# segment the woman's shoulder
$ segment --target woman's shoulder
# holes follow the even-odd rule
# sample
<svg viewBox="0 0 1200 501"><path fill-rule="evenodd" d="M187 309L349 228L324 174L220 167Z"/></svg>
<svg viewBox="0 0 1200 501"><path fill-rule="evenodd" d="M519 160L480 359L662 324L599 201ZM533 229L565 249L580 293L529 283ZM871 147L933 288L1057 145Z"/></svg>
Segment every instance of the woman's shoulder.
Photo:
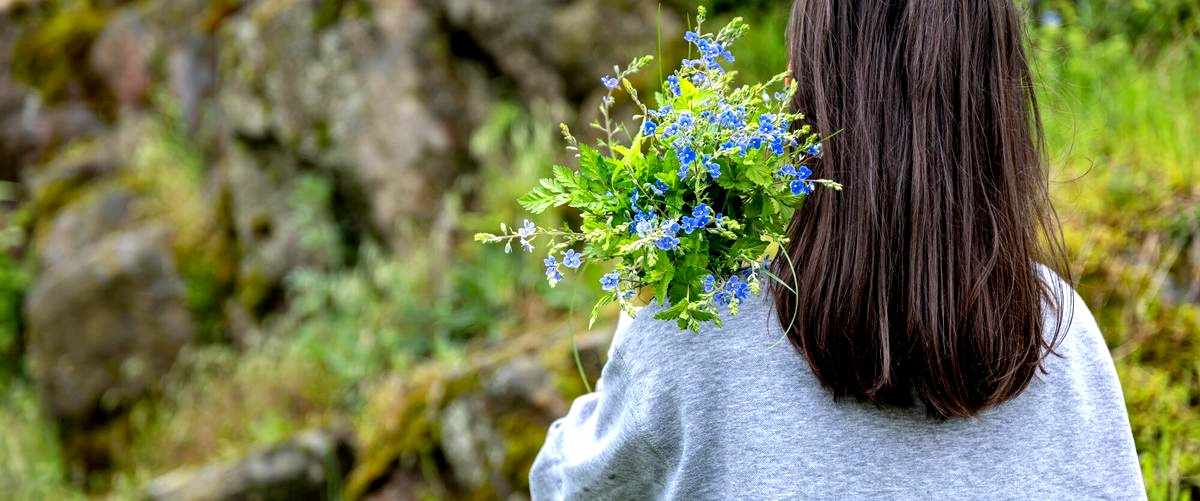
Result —
<svg viewBox="0 0 1200 501"><path fill-rule="evenodd" d="M1044 328L1045 335L1054 346L1085 347L1095 355L1099 355L1103 358L1110 358L1104 339L1096 320L1085 301L1068 280L1052 269L1039 263L1036 267L1039 276L1046 288L1046 299L1043 306Z"/></svg>
<svg viewBox="0 0 1200 501"><path fill-rule="evenodd" d="M1039 273L1047 287L1047 302L1044 306L1044 333L1052 349L1045 357L1043 367L1052 378L1056 372L1062 376L1092 380L1104 380L1107 384L1116 385L1116 370L1110 351L1095 317L1083 298L1069 282L1050 268L1038 264Z"/></svg>
<svg viewBox="0 0 1200 501"><path fill-rule="evenodd" d="M776 358L790 362L796 356L778 323L769 293L751 297L741 305L736 316L722 308L720 323L707 322L696 332L681 329L673 322L654 318L655 314L662 309L661 305L653 304L643 307L631 314L622 314L609 353L609 358L637 369L648 377L666 380L685 378L690 379L709 377L724 371L730 371L740 364L760 365L763 360Z"/></svg>

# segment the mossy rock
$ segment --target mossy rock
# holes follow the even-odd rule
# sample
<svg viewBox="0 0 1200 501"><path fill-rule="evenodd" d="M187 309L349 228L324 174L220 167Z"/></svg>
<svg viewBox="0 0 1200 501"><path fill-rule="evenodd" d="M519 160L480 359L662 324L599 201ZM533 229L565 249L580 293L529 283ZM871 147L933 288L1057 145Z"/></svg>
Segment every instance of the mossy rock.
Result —
<svg viewBox="0 0 1200 501"><path fill-rule="evenodd" d="M347 499L358 499L375 493L398 489L431 496L476 499L504 498L528 491L527 473L553 420L567 413L571 400L583 392L583 384L563 384L569 378L580 380L568 337L528 334L498 346L477 346L463 363L433 362L415 369L406 379L390 381L376 391L361 419L361 454L356 467L347 479L344 494ZM586 371L595 379L612 330L604 326L577 339Z"/></svg>
<svg viewBox="0 0 1200 501"><path fill-rule="evenodd" d="M102 80L88 69L87 61L92 44L103 30L111 14L111 10L100 7L89 1L50 1L28 15L35 17L30 28L17 40L14 48L12 66L14 76L24 81L39 91L43 99L52 104L71 98L83 98L97 102L103 108L111 104Z"/></svg>

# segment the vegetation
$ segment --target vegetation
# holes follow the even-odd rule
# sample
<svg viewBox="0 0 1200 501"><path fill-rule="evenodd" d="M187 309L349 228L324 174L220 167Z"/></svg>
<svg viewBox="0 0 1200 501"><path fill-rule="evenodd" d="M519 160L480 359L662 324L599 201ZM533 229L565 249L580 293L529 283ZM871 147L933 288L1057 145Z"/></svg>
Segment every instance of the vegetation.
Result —
<svg viewBox="0 0 1200 501"><path fill-rule="evenodd" d="M307 170L288 203L302 223L298 236L307 245L323 248L339 264L291 270L279 295L287 307L272 311L261 327L234 342L225 313L231 296L256 306L273 293L234 280L229 256L240 251L211 232L212 223L226 214L203 199L203 149L178 128L180 119L167 103L159 103L121 185L160 202L147 207L181 231L174 249L203 342L187 347L158 395L134 406L124 424L131 439L107 486L115 497L139 497L146 480L180 466L230 459L309 427L348 423L368 438L386 433L367 429L382 419L372 395L389 392L397 377L414 381L410 400L435 392L429 367L448 368L450 386L474 387L481 383L456 371L470 358L471 343L510 339L529 332L565 339L562 333L583 330L600 271L594 267L552 289L546 283L541 258L474 243L469 236L524 217L515 200L562 159L559 132L550 125L564 110L507 104L494 107L484 125L471 133L468 157L474 170L458 178L441 198L441 214L430 230L406 228L415 249L400 259L371 242L345 249L334 225L312 207L333 205L333 177L318 169ZM1081 295L1094 311L1111 349L1124 390L1150 499L1200 498L1200 12L1191 0L1030 0L1033 46L1055 198ZM21 308L32 267L9 249L22 243L25 217L17 210L0 219L0 413L0 491L19 499L83 497L59 446L60 432L37 404L37 393L21 358ZM52 101L73 93L93 94L92 77L73 76L68 59L100 31L108 13L83 3L75 15L44 13L50 21L17 44L16 74L43 89ZM705 2L722 17L744 16L751 25L736 65L745 81L765 80L786 64L782 36L787 11L776 2ZM416 413L428 403L407 400L396 405L412 428L385 432L417 440L437 431ZM326 2L321 24L369 13L361 2ZM556 388L570 396L583 391L573 365L555 365ZM551 209L535 218L541 228L579 222L577 213ZM504 458L510 482L522 482L525 456ZM526 455L536 448L537 438L514 432L517 450ZM393 455L370 455L371 467L386 468ZM372 479L351 477L351 489L360 489ZM427 451L406 451L421 461L431 461ZM603 318L611 322L617 310L609 308Z"/></svg>

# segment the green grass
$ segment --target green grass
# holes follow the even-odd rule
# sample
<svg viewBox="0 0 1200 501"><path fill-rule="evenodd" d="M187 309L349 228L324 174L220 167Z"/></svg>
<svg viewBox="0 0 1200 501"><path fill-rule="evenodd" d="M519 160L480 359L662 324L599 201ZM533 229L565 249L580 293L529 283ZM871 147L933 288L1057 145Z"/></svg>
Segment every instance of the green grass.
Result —
<svg viewBox="0 0 1200 501"><path fill-rule="evenodd" d="M163 396L136 408L130 418L134 438L113 482L116 496L135 496L144 480L176 466L230 458L306 427L362 418L363 401L374 380L427 357L454 359L471 339L496 338L558 322L583 327L593 275L546 288L538 258L474 244L469 235L524 218L513 200L547 170L560 150L556 132L546 117L557 113L501 104L471 141L470 156L479 167L475 174L457 180L444 204L445 220L403 261L363 248L354 269L297 271L288 282L292 310L272 320L274 338L241 351L217 344L191 349L169 379ZM1152 499L1200 499L1200 228L1200 40L1175 37L1154 50L1135 46L1105 23L1103 29L1060 28L1038 31L1034 52L1052 170L1053 190L1081 293L1095 313L1113 353L1122 382L1149 494ZM81 495L66 484L67 469L58 449L57 432L41 412L29 381L0 375L0 491L15 499L73 498ZM161 158L178 156L168 141L141 152L135 186L162 195L169 218L185 229L202 217L203 200L195 197L195 178L163 167ZM751 79L771 75L784 67L784 8L742 12L754 29L740 44L738 67ZM24 278L17 264L0 260L0 313L17 311ZM202 271L220 250L197 245L196 253L180 254ZM16 320L0 315L0 357L15 338ZM215 311L200 288L193 308ZM315 182L307 199L323 200L325 187ZM1078 19L1095 24L1098 10L1083 10ZM569 214L547 214L539 223L552 224ZM184 234L203 240L203 230ZM1063 16L1070 27L1074 14Z"/></svg>
<svg viewBox="0 0 1200 501"><path fill-rule="evenodd" d="M1135 50L1123 36L1094 42L1081 31L1049 30L1040 38L1037 53L1042 103L1054 180L1053 191L1082 295L1095 314L1113 353L1122 383L1149 494L1152 499L1186 499L1200 497L1200 304L1200 183L1200 42L1188 41L1169 46L1149 58L1138 60L1129 56Z"/></svg>

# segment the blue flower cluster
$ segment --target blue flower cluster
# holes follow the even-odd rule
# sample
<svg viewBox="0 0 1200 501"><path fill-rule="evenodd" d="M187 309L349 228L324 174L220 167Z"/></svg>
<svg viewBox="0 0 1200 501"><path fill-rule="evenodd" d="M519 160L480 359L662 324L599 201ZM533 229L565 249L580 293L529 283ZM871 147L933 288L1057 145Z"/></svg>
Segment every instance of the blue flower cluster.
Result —
<svg viewBox="0 0 1200 501"><path fill-rule="evenodd" d="M680 240L677 236L681 227L676 221L672 220L664 223L660 228L663 233L655 242L655 246L661 250L668 251L676 249L679 246Z"/></svg>
<svg viewBox="0 0 1200 501"><path fill-rule="evenodd" d="M635 189L630 196L631 210L633 214L633 223L630 229L630 232L644 237L654 230L655 222L657 218L654 209L643 210L639 207L638 203L640 196L639 190Z"/></svg>
<svg viewBox="0 0 1200 501"><path fill-rule="evenodd" d="M681 91L679 79L677 75L671 75L667 77L667 82L669 89L674 96L681 96Z"/></svg>
<svg viewBox="0 0 1200 501"><path fill-rule="evenodd" d="M808 167L802 165L798 168L791 164L785 164L778 170L778 175L786 179L791 179L789 186L791 193L796 196L806 195L812 192L814 188L813 183L808 180L812 173Z"/></svg>
<svg viewBox="0 0 1200 501"><path fill-rule="evenodd" d="M717 42L711 41L697 33L692 31L687 31L684 36L685 40L697 47L700 53L700 59L694 60L683 60L684 65L695 65L713 71L724 71L719 62L722 58L731 63L734 62L734 56L724 45Z"/></svg>
<svg viewBox="0 0 1200 501"><path fill-rule="evenodd" d="M633 214L633 223L630 231L640 237L655 236L654 244L658 249L666 251L675 250L680 244L679 234L680 230L689 235L715 222L719 223L721 217L719 213L714 216L714 212L706 203L699 203L693 209L690 215L685 215L677 220L673 219L660 222L657 217L654 209L643 210L639 205L641 197L640 192L635 189L630 196L631 210ZM663 195L669 187L659 179L650 188L656 195Z"/></svg>
<svg viewBox="0 0 1200 501"><path fill-rule="evenodd" d="M529 240L536 232L536 225L527 219L523 221L523 226L516 231L522 246L526 252L533 252L534 248Z"/></svg>
<svg viewBox="0 0 1200 501"><path fill-rule="evenodd" d="M793 131L790 121L799 117L785 110L790 91L772 93L768 91L778 80L759 85L748 93L730 86L733 79L722 65L735 60L727 45L744 30L744 25L732 25L719 36L688 31L683 38L700 53L695 59L684 59L679 69L664 80L657 109L647 108L631 90L635 103L645 111L635 137L627 151L648 146L646 156L624 154L630 158L621 159L612 138L615 131L609 126L607 113L602 128L609 136L609 155L622 164L601 163L601 173L581 171L578 175L595 177L609 188L602 210L571 205L602 220L606 217L611 230L623 218L613 212L613 201L628 195L629 206L628 235L619 235L619 252L586 245L589 260L623 259L623 264L599 278L600 287L623 303L637 294L639 288L669 286L668 301L711 301L703 306L715 313L724 307L736 315L740 303L759 290L758 276L747 268L723 278L731 267L742 266L744 257L719 257L702 265L712 272L700 279L704 300L689 292L696 282L688 282L688 297L676 297L675 276L644 275L646 263L630 257L651 246L670 255L658 258L681 260L688 281L696 269L689 253L721 253L723 248L701 245L710 236L736 240L734 247L747 241L752 252L759 252L780 229L766 228L759 242L758 235L744 235L738 222L744 217L756 217L735 209L728 220L703 201L729 200L728 191L752 201L766 188L777 189L782 183L795 196L807 195L825 180L812 181L812 170L800 164L822 155L821 144L800 143L808 128ZM560 254L547 255L543 261L546 277L552 286L563 279L563 267L576 270L582 266L585 253L568 248ZM624 78L646 63L639 58L624 71L617 67L599 79L605 89L604 106L611 106ZM539 230L528 220L507 237L518 240L528 252ZM545 194L533 194L534 206L544 210L538 203L564 205ZM764 178L757 169L742 170L746 165L777 169L774 180ZM679 325L696 329L697 320L680 313ZM678 165L660 166L673 155ZM578 152L584 149L564 130ZM583 241L592 241L592 236L579 232ZM499 239L483 233L486 242ZM668 176L675 170L679 181Z"/></svg>
<svg viewBox="0 0 1200 501"><path fill-rule="evenodd" d="M549 255L544 259L543 263L545 267L545 275L552 286L564 278L558 267L560 263L553 255ZM582 264L583 254L578 252L573 249L569 249L564 252L561 264L571 269L578 269Z"/></svg>
<svg viewBox="0 0 1200 501"><path fill-rule="evenodd" d="M569 249L563 253L563 265L571 269L577 269L582 265L583 255L573 249Z"/></svg>
<svg viewBox="0 0 1200 501"><path fill-rule="evenodd" d="M552 285L557 282L562 280L563 276L558 268L559 264L554 256L550 255L544 259L545 271L546 276Z"/></svg>
<svg viewBox="0 0 1200 501"><path fill-rule="evenodd" d="M703 203L700 203L694 207L691 215L681 217L683 231L687 234L691 234L698 229L702 229L714 220L710 215L713 210Z"/></svg>
<svg viewBox="0 0 1200 501"><path fill-rule="evenodd" d="M674 114L674 121L668 121L673 114L669 104L658 110L650 110L641 131L644 136L656 136L664 142L668 141L679 164L678 179L686 179L692 172L691 166L699 160L701 171L707 173L714 180L720 177L722 168L714 156L701 154L694 138L704 135L691 133L697 130L709 130L715 126L722 136L729 137L718 147L718 155L736 153L742 156L765 147L774 155L784 155L786 146L797 146L797 141L789 135L789 127L783 119L767 112L758 117L756 129L747 126L747 111L744 106L735 107L722 103L716 112L707 109L697 117L687 110Z"/></svg>
<svg viewBox="0 0 1200 501"><path fill-rule="evenodd" d="M739 302L745 301L751 294L750 284L738 275L733 275L714 296L714 301L721 306L727 306L735 299Z"/></svg>

